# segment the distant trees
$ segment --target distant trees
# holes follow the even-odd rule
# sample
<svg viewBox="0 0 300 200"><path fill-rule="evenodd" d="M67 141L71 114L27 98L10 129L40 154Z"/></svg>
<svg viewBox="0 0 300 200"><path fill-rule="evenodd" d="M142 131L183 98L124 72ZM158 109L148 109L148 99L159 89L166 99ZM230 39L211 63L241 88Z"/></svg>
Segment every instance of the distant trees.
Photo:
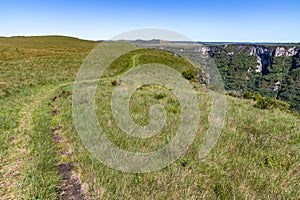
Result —
<svg viewBox="0 0 300 200"><path fill-rule="evenodd" d="M219 46L217 51L211 52L210 55L214 61L219 70L224 82L225 89L229 91L252 92L258 92L263 95L285 101L290 104L292 109L296 109L300 112L300 58L298 54L292 57L287 57L283 56L279 57L273 57L268 60L267 73L265 71L257 72L256 70L258 65L256 56L252 56L248 53L243 51L242 52L228 53L228 49L234 52L234 45L225 47ZM270 105L271 100L267 99ZM263 102L260 106L264 107Z"/></svg>

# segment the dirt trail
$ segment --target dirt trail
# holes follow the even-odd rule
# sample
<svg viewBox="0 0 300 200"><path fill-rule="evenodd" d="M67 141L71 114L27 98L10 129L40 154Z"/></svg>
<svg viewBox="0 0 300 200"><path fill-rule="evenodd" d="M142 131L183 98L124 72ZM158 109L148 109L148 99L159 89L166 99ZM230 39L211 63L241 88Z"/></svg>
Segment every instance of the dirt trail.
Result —
<svg viewBox="0 0 300 200"><path fill-rule="evenodd" d="M31 100L24 102L23 108L20 112L20 116L19 125L13 130L11 134L13 135L7 154L6 159L2 160L1 159L0 177L0 200L14 199L18 199L18 197L22 196L22 192L20 186L21 180L25 177L22 175L23 169L26 165L28 161L30 151L27 147L28 143L30 140L29 132L33 131L34 126L32 116L36 108L56 90L61 87L72 84L74 82L70 82L55 86L51 86L41 87L38 93L34 93L27 99Z"/></svg>
<svg viewBox="0 0 300 200"><path fill-rule="evenodd" d="M85 193L87 193L88 188L87 184L81 184L80 174L74 170L75 165L74 162L72 149L67 137L64 133L64 125L58 125L51 129L54 142L58 145L58 156L60 160L58 164L58 171L60 175L62 180L62 184L59 193L59 198L63 200L68 200L70 199L77 200L85 199ZM52 99L52 113L53 117L54 117L60 114L59 109L54 103L60 97L56 96Z"/></svg>
<svg viewBox="0 0 300 200"><path fill-rule="evenodd" d="M12 132L13 138L5 160L2 160L0 171L0 200L17 199L22 195L22 191L20 191L20 181L24 178L22 174L23 169L28 161L30 151L26 147L30 139L29 134L25 134L32 131L34 127L32 116L37 107L54 92L61 87L73 84L75 82L68 82L55 86L47 86L39 88L39 93L33 93L29 98L31 101L24 102L24 106L20 113L21 118L19 124ZM81 190L82 186L80 182L80 174L76 175L74 172L72 163L67 164L63 163L58 166L60 175L61 174L63 183L60 196L63 199L84 199L83 195ZM65 137L56 129L53 133L53 139L58 145L63 143L68 146L70 152L71 152L71 148ZM133 62L133 67L118 76L106 78L101 78L102 81L109 80L113 80L132 70L136 64L136 59L138 59L138 54L132 58ZM61 156L68 156L72 159L71 153L61 153ZM57 110L53 109L53 114L57 114ZM100 81L98 80L88 80L87 82Z"/></svg>

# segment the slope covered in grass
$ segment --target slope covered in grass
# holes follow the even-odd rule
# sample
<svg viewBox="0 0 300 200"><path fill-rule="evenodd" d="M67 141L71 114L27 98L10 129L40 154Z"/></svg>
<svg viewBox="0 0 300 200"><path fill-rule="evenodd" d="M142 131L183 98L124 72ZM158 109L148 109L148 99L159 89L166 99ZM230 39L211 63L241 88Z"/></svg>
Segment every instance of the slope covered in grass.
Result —
<svg viewBox="0 0 300 200"><path fill-rule="evenodd" d="M54 84L73 80L79 67L83 60L87 55L97 44L96 42L79 40L80 39L57 36L51 36L47 37L22 37L0 38L0 93L1 97L9 95L13 93L21 93L25 88L50 84Z"/></svg>
<svg viewBox="0 0 300 200"><path fill-rule="evenodd" d="M88 199L239 199L299 199L300 155L299 147L300 139L299 116L277 110L262 110L254 107L255 101L227 97L227 114L221 136L213 150L204 160L200 160L198 155L203 136L207 131L210 120L210 103L209 92L204 85L194 81L190 81L199 99L200 125L195 141L184 156L171 165L159 171L142 174L123 173L110 168L91 156L80 140L73 123L72 114L72 83L83 60L98 43L71 38L55 36L56 37L32 37L0 38L0 77L1 81L0 116L0 195L8 199L53 199L63 197L64 193L69 193L65 174L71 172L80 186L80 192ZM160 148L170 142L175 136L181 112L180 104L173 92L159 85L150 85L139 88L130 99L129 105L131 118L138 124L146 126L149 122L149 109L151 105L159 103L165 107L168 118L164 127L159 134L147 139L133 138L122 132L115 122L110 108L112 91L117 87L122 76L129 70L137 65L156 62L173 67L181 72L192 69L192 65L185 60L169 52L151 49L139 49L122 56L113 63L104 74L105 78L99 80L95 98L96 106L95 110L100 124L109 139L121 148L131 151L149 152ZM62 166L70 166L67 170L62 170Z"/></svg>

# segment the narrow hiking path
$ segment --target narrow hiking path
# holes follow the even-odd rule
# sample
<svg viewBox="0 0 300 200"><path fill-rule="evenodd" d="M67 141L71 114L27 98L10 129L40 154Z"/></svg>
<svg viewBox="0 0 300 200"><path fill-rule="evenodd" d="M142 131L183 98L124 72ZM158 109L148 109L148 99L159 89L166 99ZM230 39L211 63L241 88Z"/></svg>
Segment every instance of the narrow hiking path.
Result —
<svg viewBox="0 0 300 200"><path fill-rule="evenodd" d="M12 130L12 137L6 158L1 160L0 171L0 199L19 199L23 194L21 187L22 181L24 178L23 170L28 163L30 158L30 150L29 146L30 138L30 133L34 132L33 114L36 109L57 90L62 87L73 84L75 82L68 82L62 84L42 87L38 89L38 92L34 92L28 97L28 101L23 101L21 110L19 113L20 119L17 127ZM74 173L72 169L72 163L68 164L60 163L58 166L58 171L62 178L62 187L59 195L63 199L82 199L84 198L82 194L77 192L81 188L80 175ZM62 144L66 145L68 150L57 152L61 157L67 156L72 160L71 146L66 137L60 132L61 128L54 127L53 132L53 140L58 146ZM112 80L117 77L101 78L100 80ZM91 82L97 80L88 80ZM75 194L75 196L71 195Z"/></svg>
<svg viewBox="0 0 300 200"><path fill-rule="evenodd" d="M133 65L130 69L132 69L139 63L137 62L141 55L142 54L135 54L131 57Z"/></svg>
<svg viewBox="0 0 300 200"><path fill-rule="evenodd" d="M72 148L69 139L66 134L64 128L66 124L61 121L62 113L59 106L57 105L57 101L59 101L62 96L58 93L54 93L54 94L51 100L51 108L52 112L51 114L52 119L56 122L51 128L51 132L53 140L57 147L58 164L58 172L61 178L61 185L58 193L58 197L63 200L73 199L77 199L84 200L87 192L88 192L88 187L87 183L82 184L81 179L81 170L78 165L74 161L74 157ZM65 94L64 90L61 91Z"/></svg>
<svg viewBox="0 0 300 200"><path fill-rule="evenodd" d="M5 159L1 161L0 170L1 179L0 180L0 199L18 199L22 196L24 191L22 191L21 185L24 178L24 170L30 159L30 136L34 131L33 113L43 102L51 97L55 91L62 87L74 84L73 80L72 82L68 82L57 85L50 85L38 88L38 92L34 92L28 97L28 101L23 101L21 110L19 113L20 119L17 127L13 129L12 134L13 136ZM80 180L80 174L76 174L73 170L73 163L58 163L58 171L61 177L62 183L59 195L60 199L84 199L83 192L81 192L82 186ZM63 133L63 125L52 128L53 140L58 145L58 155L61 157L69 157L69 160L72 160L72 149L67 137ZM86 82L101 81L105 81L118 79L133 69L137 65L140 54L136 54L131 57L132 61L132 66L126 71L111 77L100 78L99 80L89 80ZM62 144L66 147L64 150L59 149ZM57 110L53 109L53 115L57 115ZM86 190L86 184L83 189Z"/></svg>
<svg viewBox="0 0 300 200"><path fill-rule="evenodd" d="M34 132L33 114L35 110L39 107L41 103L51 96L56 90L64 86L70 85L74 83L72 82L68 82L55 86L49 86L41 87L37 93L33 92L28 98L29 100L23 102L23 107L20 113L20 119L17 127L12 130L12 138L10 142L10 147L8 150L7 155L5 159L1 161L0 176L1 174L0 185L0 199L19 199L23 194L21 187L21 183L24 178L23 172L24 168L28 163L30 159L30 150L29 146L30 138L30 133Z"/></svg>
<svg viewBox="0 0 300 200"><path fill-rule="evenodd" d="M20 191L20 182L23 178L22 171L27 161L29 154L28 143L30 139L28 132L32 131L34 125L32 122L32 113L40 103L57 88L53 88L49 87L41 88L38 93L33 94L28 98L33 101L24 102L24 106L20 113L21 118L20 119L19 124L12 132L13 137L10 143L10 147L8 150L8 154L6 158L3 162L3 166L0 170L1 177L0 182L1 189L0 192L0 199L17 199L17 197L21 195L22 191Z"/></svg>

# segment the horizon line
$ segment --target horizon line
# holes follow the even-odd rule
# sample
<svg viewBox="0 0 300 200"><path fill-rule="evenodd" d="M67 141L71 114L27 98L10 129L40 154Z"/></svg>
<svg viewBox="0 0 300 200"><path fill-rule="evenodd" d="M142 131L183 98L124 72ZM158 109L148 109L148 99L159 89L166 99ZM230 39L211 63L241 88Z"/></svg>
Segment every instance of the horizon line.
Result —
<svg viewBox="0 0 300 200"><path fill-rule="evenodd" d="M120 40L129 41L139 41L137 40L144 41L149 41L158 40L165 41L176 42L203 43L241 43L246 44L244 43L251 44L300 44L300 41L255 41L242 41L236 40L238 41L220 40L206 40L208 41L202 40L197 40L191 41L185 40L187 41L173 40L168 40L156 38L150 39L144 40L146 39L140 39L138 38L134 40L122 39L118 40L104 39L100 39L82 38L77 36L65 35L60 35L54 34L52 35L19 35L1 36L0 34L0 38L5 38L24 37L69 37L78 39L83 40L96 41L94 42L101 41L122 41Z"/></svg>

